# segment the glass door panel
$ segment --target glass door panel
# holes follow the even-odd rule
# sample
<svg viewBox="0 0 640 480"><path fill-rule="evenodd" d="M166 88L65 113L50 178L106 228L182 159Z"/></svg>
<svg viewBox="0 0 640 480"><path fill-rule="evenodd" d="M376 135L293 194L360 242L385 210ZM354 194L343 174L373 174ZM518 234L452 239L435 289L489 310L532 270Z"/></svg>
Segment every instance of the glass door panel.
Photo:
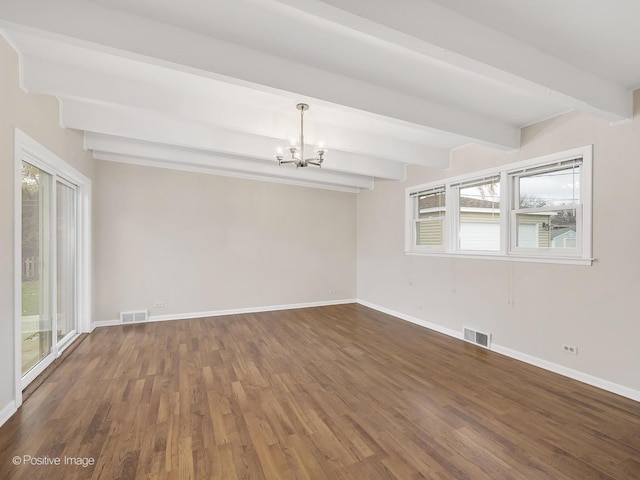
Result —
<svg viewBox="0 0 640 480"><path fill-rule="evenodd" d="M22 330L22 374L24 375L52 352L51 278L50 238L51 216L51 190L52 176L30 164L23 161L21 186L22 192L22 314L21 322Z"/></svg>
<svg viewBox="0 0 640 480"><path fill-rule="evenodd" d="M61 343L76 330L76 189L59 181L56 184L56 278L57 342Z"/></svg>

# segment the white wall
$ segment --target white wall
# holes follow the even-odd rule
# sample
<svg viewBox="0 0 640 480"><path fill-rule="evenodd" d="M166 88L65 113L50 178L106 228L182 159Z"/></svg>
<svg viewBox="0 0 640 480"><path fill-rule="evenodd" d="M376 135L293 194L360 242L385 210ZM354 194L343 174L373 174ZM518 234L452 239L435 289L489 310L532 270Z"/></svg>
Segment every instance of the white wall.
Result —
<svg viewBox="0 0 640 480"><path fill-rule="evenodd" d="M15 351L14 332L14 156L14 130L16 126L91 179L93 175L93 160L90 154L84 150L82 145L83 139L82 134L76 131L60 129L58 103L55 98L26 93L19 88L18 56L2 37L0 38L0 212L0 411L14 400L14 355Z"/></svg>
<svg viewBox="0 0 640 480"><path fill-rule="evenodd" d="M356 198L354 194L165 169L99 161L96 166L94 189L95 304L97 321L116 320L121 310L149 309L151 315L170 315L356 298ZM153 308L156 301L165 301L165 308Z"/></svg>
<svg viewBox="0 0 640 480"><path fill-rule="evenodd" d="M638 296L640 292L640 216L635 209L640 203L640 120L638 113L640 94L637 90L635 121L614 127L593 117L577 113L569 114L523 129L521 150L511 154L473 145L453 152L452 167L445 173L418 167L409 168L406 182L377 182L375 190L360 193L358 199L358 299L459 332L466 325L492 333L495 344L640 392L640 323L638 319ZM581 266L408 256L404 254L404 187L594 143L594 179L593 252L597 259L591 267ZM561 352L561 344L578 345L580 355L574 356Z"/></svg>

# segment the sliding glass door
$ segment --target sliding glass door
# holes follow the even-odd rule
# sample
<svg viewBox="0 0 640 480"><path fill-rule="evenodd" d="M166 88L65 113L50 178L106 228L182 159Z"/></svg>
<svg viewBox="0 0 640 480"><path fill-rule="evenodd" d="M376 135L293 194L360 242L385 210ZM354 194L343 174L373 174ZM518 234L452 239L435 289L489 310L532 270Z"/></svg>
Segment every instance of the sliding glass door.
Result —
<svg viewBox="0 0 640 480"><path fill-rule="evenodd" d="M77 197L74 185L31 164L23 161L21 186L22 190L22 283L22 316L21 320L22 336L22 369L23 383L29 383L56 356L58 352L76 333L77 290L76 286L77 250Z"/></svg>
<svg viewBox="0 0 640 480"><path fill-rule="evenodd" d="M56 340L60 345L67 342L76 331L76 201L76 190L74 186L59 179L56 183L56 222L57 226L56 243L56 309L57 331Z"/></svg>
<svg viewBox="0 0 640 480"><path fill-rule="evenodd" d="M32 165L23 161L22 168L22 372L23 376L52 352L51 277L51 244L50 240L52 176Z"/></svg>

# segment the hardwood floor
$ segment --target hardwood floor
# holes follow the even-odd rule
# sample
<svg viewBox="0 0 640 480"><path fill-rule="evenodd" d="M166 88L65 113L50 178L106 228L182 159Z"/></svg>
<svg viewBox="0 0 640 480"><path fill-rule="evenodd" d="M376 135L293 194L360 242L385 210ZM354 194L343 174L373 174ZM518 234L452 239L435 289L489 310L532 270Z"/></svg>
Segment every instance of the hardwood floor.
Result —
<svg viewBox="0 0 640 480"><path fill-rule="evenodd" d="M95 331L59 366L0 430L0 477L6 479L287 479L508 479L640 479L640 404L453 339L357 305L337 306L104 328ZM95 465L12 465L13 456L39 458L93 458Z"/></svg>

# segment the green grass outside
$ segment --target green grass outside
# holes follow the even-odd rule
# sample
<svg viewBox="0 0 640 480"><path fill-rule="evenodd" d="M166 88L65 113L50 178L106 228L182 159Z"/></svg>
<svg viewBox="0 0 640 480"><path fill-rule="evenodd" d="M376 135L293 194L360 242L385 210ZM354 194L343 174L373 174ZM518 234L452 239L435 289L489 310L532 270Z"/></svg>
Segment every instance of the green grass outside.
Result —
<svg viewBox="0 0 640 480"><path fill-rule="evenodd" d="M40 288L39 281L35 280L36 281L22 281L22 316L39 315L39 304Z"/></svg>
<svg viewBox="0 0 640 480"><path fill-rule="evenodd" d="M23 375L38 362L41 357L40 350L41 350L40 337L32 332L22 332L22 373ZM38 280L22 281L22 316L32 316L39 315L40 311L40 284Z"/></svg>

